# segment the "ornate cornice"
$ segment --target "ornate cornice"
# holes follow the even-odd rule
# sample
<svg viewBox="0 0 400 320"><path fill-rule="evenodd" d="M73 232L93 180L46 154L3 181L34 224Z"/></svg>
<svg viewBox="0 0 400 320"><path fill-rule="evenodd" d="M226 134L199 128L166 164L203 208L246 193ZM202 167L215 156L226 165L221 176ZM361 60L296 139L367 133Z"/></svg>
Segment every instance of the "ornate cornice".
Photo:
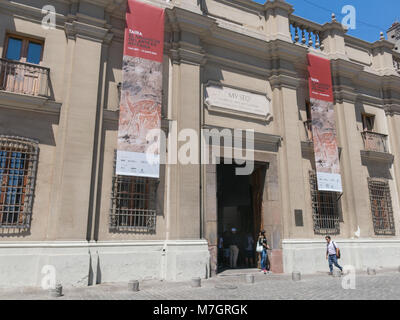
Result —
<svg viewBox="0 0 400 320"><path fill-rule="evenodd" d="M385 104L384 109L386 116L389 116L400 115L400 104Z"/></svg>
<svg viewBox="0 0 400 320"><path fill-rule="evenodd" d="M289 15L293 13L294 11L293 6L283 0L276 0L272 1L267 1L264 5L264 10L266 11L271 10L274 12L277 10L283 10L287 12L288 14Z"/></svg>
<svg viewBox="0 0 400 320"><path fill-rule="evenodd" d="M112 40L113 35L108 29L95 26L84 23L77 21L70 22L65 22L65 32L68 39L75 39L78 37L98 42L103 42L107 44Z"/></svg>

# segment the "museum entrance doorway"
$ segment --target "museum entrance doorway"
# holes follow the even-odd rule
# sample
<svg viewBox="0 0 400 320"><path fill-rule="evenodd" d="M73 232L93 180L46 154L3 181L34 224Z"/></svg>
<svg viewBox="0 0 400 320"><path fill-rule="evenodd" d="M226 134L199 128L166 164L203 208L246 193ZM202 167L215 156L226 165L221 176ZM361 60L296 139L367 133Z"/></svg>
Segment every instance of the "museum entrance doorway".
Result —
<svg viewBox="0 0 400 320"><path fill-rule="evenodd" d="M252 268L257 267L258 259L258 255L255 250L258 234L263 225L262 200L267 167L267 163L255 163L253 173L249 175L236 175L237 164L222 164L217 165L217 204L218 212L217 216L218 226L218 272L232 268ZM238 251L234 248L230 248L230 244L236 244Z"/></svg>

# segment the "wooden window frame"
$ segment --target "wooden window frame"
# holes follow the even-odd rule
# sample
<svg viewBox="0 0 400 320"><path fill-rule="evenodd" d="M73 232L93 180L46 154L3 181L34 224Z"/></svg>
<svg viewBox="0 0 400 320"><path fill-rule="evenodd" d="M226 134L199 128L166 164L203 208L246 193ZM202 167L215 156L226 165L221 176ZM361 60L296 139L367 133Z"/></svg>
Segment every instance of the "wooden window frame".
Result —
<svg viewBox="0 0 400 320"><path fill-rule="evenodd" d="M375 114L363 113L361 115L362 117L363 131L372 132L376 132L376 128L375 126L376 120L376 116ZM370 129L368 129L367 124L367 118L371 118L373 119L372 128Z"/></svg>
<svg viewBox="0 0 400 320"><path fill-rule="evenodd" d="M20 59L18 62L24 63L28 63L27 60L29 42L35 43L41 45L42 47L40 58L40 61L38 65L41 65L43 60L44 46L44 40L18 34L10 33L6 33L4 50L3 53L3 58L6 59L9 43L9 39L12 38L22 40L22 43L20 55Z"/></svg>

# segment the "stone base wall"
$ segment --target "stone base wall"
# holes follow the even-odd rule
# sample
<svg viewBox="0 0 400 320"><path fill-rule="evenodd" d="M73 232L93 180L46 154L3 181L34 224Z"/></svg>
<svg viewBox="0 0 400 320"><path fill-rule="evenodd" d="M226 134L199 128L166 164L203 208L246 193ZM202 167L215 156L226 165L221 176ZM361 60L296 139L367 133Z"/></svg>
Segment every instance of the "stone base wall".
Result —
<svg viewBox="0 0 400 320"><path fill-rule="evenodd" d="M41 286L46 271L43 267L47 265L54 266L56 273L56 280L67 286L83 286L107 282L126 282L130 280L161 279L172 281L188 280L194 277L206 278L209 271L209 254L207 242L203 240L176 240L170 241L94 242L79 241L57 242L0 242L0 287Z"/></svg>
<svg viewBox="0 0 400 320"><path fill-rule="evenodd" d="M369 267L377 269L397 269L400 265L400 239L392 240L365 239L345 240L340 240L333 239L337 244L341 251L341 259L338 261L341 266L350 265L356 269L365 271ZM294 271L299 271L303 274L309 274L321 272L329 272L328 262L326 259L326 242L309 240L283 240L282 244L283 248L283 267L285 273L290 273Z"/></svg>

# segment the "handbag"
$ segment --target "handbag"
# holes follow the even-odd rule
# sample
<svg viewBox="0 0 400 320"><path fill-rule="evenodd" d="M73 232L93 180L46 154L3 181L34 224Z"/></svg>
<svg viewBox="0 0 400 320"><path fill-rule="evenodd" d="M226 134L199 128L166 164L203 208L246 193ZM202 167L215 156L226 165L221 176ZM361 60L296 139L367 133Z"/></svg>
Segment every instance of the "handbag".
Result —
<svg viewBox="0 0 400 320"><path fill-rule="evenodd" d="M257 241L256 252L261 253L263 250L263 246L261 245L259 240Z"/></svg>

